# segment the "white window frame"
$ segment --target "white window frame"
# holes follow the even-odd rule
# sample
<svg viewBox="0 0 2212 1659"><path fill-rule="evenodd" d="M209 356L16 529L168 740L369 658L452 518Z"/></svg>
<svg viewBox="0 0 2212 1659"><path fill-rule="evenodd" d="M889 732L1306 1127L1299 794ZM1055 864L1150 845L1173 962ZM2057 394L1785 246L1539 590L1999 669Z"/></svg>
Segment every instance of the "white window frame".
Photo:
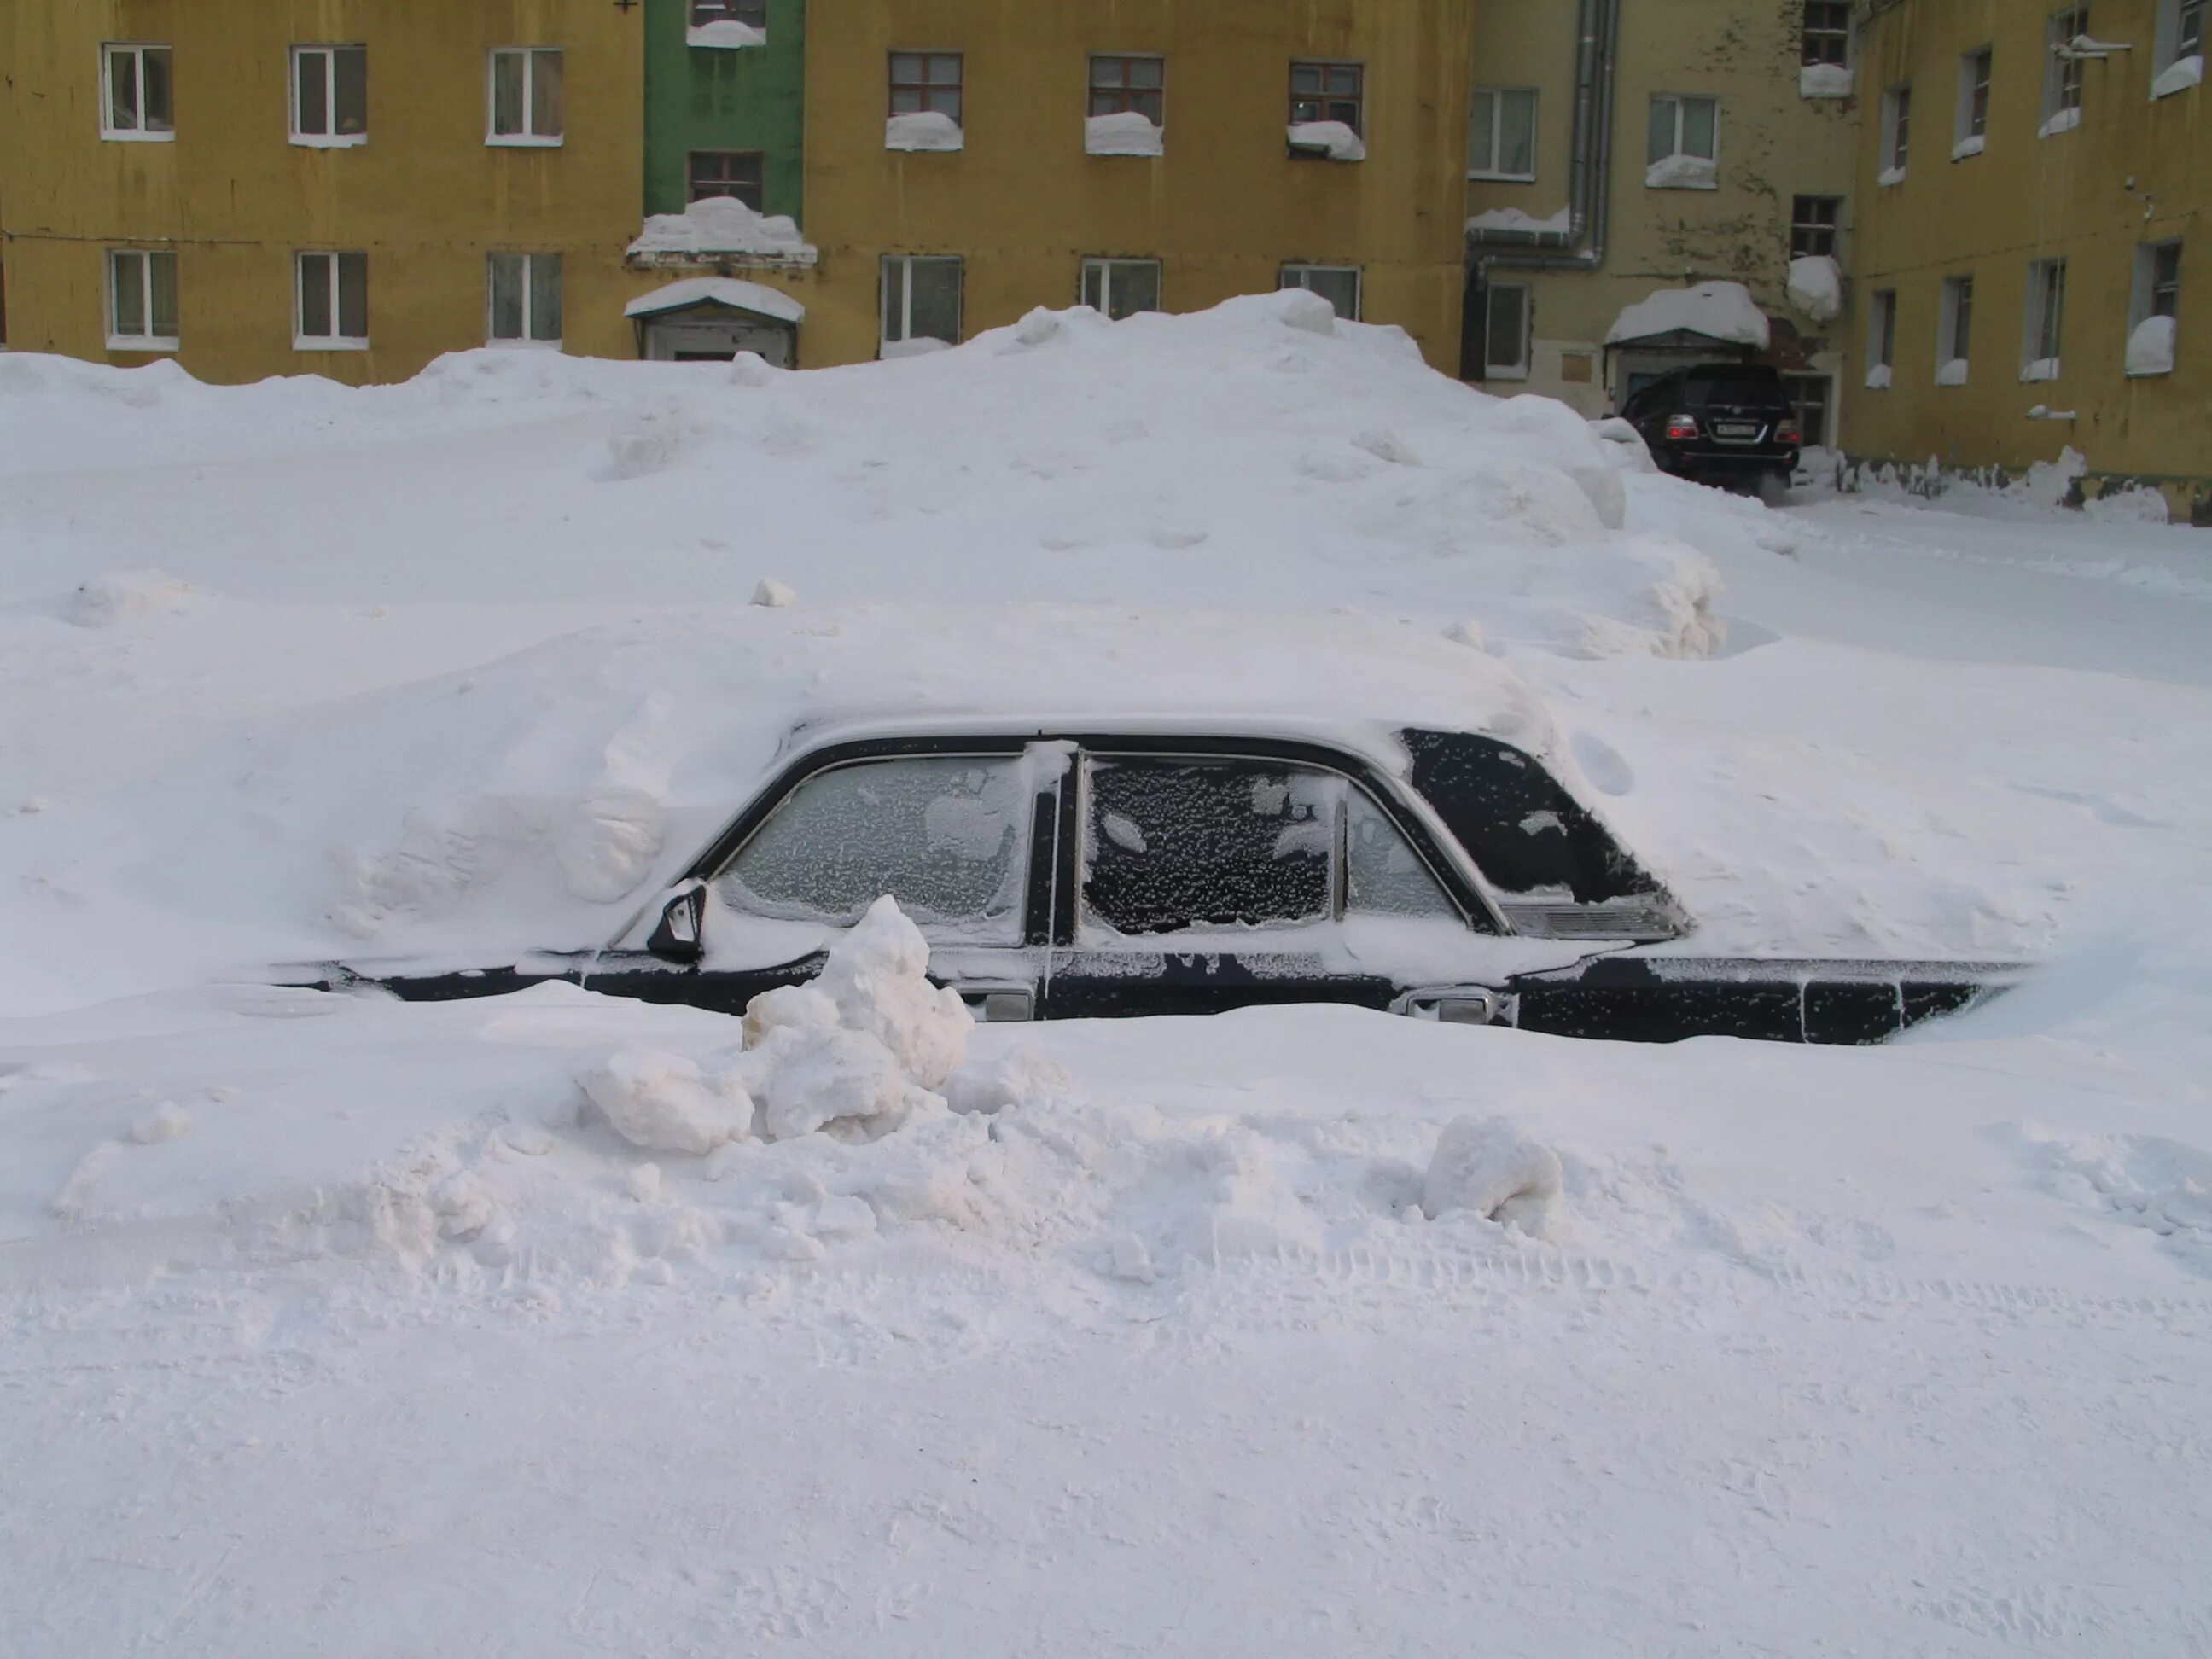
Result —
<svg viewBox="0 0 2212 1659"><path fill-rule="evenodd" d="M1718 95L1669 94L1652 94L1652 104L1668 103L1674 106L1673 125L1673 148L1667 156L1646 158L1650 165L1676 157L1707 161L1717 171L1722 111ZM1686 106L1692 102L1710 103L1713 107L1711 155L1700 155L1686 149Z"/></svg>
<svg viewBox="0 0 2212 1659"><path fill-rule="evenodd" d="M174 143L174 53L172 43L148 41L102 42L100 56L99 105L103 140L112 142ZM168 54L170 73L168 85L171 124L167 129L153 130L146 128L144 55L150 51ZM120 55L132 58L138 125L127 128L116 125L112 96L112 61Z"/></svg>
<svg viewBox="0 0 2212 1659"><path fill-rule="evenodd" d="M1948 386L1964 385L1971 373L1970 366L1955 377L1945 378L1946 368L1955 362L1971 365L1972 315L1976 294L1972 273L1960 273L1942 280L1939 308L1936 360L1937 385ZM1966 323L1966 338L1961 342L1960 325L1962 311Z"/></svg>
<svg viewBox="0 0 2212 1659"><path fill-rule="evenodd" d="M1540 101L1540 88L1486 84L1474 88L1470 120L1468 179L1506 182L1533 182L1536 180ZM1506 171L1498 162L1504 151L1504 117L1508 99L1526 99L1528 107L1529 163L1526 172ZM1487 125L1492 165L1487 168L1478 167L1474 161L1474 136L1479 126L1472 112L1486 97L1490 100L1490 117Z"/></svg>
<svg viewBox="0 0 2212 1659"><path fill-rule="evenodd" d="M2170 316L2176 319L2178 337L2179 273L2177 270L2174 310L2164 313L2155 308L2155 274L2158 254L2168 248L2175 250L2178 263L2185 240L2179 237L2164 237L2156 241L2139 244L2136 252L2131 287L2128 332L2130 342L2136 331L2153 316ZM2174 372L2171 368L2152 372L2154 375L2165 375ZM2131 372L2130 378L2152 378Z"/></svg>
<svg viewBox="0 0 2212 1659"><path fill-rule="evenodd" d="M342 255L362 252L363 278L366 282L367 258L362 250L342 249L338 250L305 250L295 252L294 349L296 352L367 350L370 345L368 334L356 337L335 333L326 336L308 336L301 331L304 320L304 270L308 260L329 261L331 327L340 328L344 307L341 298Z"/></svg>
<svg viewBox="0 0 2212 1659"><path fill-rule="evenodd" d="M1882 165L1876 182L1886 188L1901 182L1906 175L1910 160L1912 84L1907 81L1885 88L1881 107L1881 155Z"/></svg>
<svg viewBox="0 0 2212 1659"><path fill-rule="evenodd" d="M2070 0L2046 15L2045 72L2039 137L2051 137L2078 126L2086 101L2086 74L2082 60L2058 57L2057 49L2089 28L2089 8L2085 0ZM2062 19L2074 21L2071 29L2063 27ZM2071 103L2067 101L2069 81L2073 95Z"/></svg>
<svg viewBox="0 0 2212 1659"><path fill-rule="evenodd" d="M288 104L289 111L289 143L297 147L327 149L356 148L368 143L365 69L364 82L363 131L357 133L340 133L335 131L337 117L337 61L340 51L358 51L366 57L367 47L357 42L297 44L290 46L288 59ZM313 135L302 131L299 90L301 58L311 56L321 57L326 114L334 131Z"/></svg>
<svg viewBox="0 0 2212 1659"><path fill-rule="evenodd" d="M1079 269L1079 303L1097 309L1101 315L1110 316L1115 278L1119 271L1138 269L1148 270L1152 273L1156 309L1164 310L1164 262L1157 258L1129 257L1086 256L1081 259ZM1094 304L1090 294L1095 272L1099 283L1099 303Z"/></svg>
<svg viewBox="0 0 2212 1659"><path fill-rule="evenodd" d="M879 296L879 346L905 345L915 340L913 317L913 276L916 263L941 262L952 264L959 271L954 338L944 343L956 346L965 331L965 282L964 257L957 255L887 254L881 257L882 276L887 290ZM894 338L885 329L890 268L896 261L899 276L899 334ZM933 339L941 337L934 335L918 337Z"/></svg>
<svg viewBox="0 0 2212 1659"><path fill-rule="evenodd" d="M2030 264L2025 307L2021 378L2023 382L2056 380L2063 372L2063 337L2067 280L2067 261L2062 258L2036 260ZM2046 343L2052 348L2046 353L2041 349Z"/></svg>
<svg viewBox="0 0 2212 1659"><path fill-rule="evenodd" d="M1364 312L1364 268L1357 265L1328 265L1287 262L1280 266L1279 272L1279 289L1295 288L1314 292L1310 278L1316 275L1349 275L1352 280L1353 313L1347 320L1361 321Z"/></svg>
<svg viewBox="0 0 2212 1659"><path fill-rule="evenodd" d="M1960 61L1952 160L1960 161L1984 153L1990 93L1993 84L1994 45L1987 44L1961 54ZM1980 125L1976 125L1976 94L1981 97Z"/></svg>
<svg viewBox="0 0 2212 1659"><path fill-rule="evenodd" d="M107 251L103 299L105 313L106 349L112 351L174 352L179 349L179 336L153 333L154 292L151 261L156 258L170 260L173 281L176 274L176 253L171 249L119 248ZM116 329L117 265L126 259L141 262L141 318L146 331L137 334L124 334Z"/></svg>
<svg viewBox="0 0 2212 1659"><path fill-rule="evenodd" d="M492 48L487 57L486 146L508 148L557 148L564 146L566 100L564 47L539 46L509 46ZM536 82L539 57L550 56L562 60L562 132L545 136L527 131L518 133L501 133L497 131L497 80L501 58L509 56L520 56L524 64L521 108L526 124L534 118Z"/></svg>
<svg viewBox="0 0 2212 1659"><path fill-rule="evenodd" d="M1898 309L1896 289L1875 289L1870 297L1866 347L1867 384L1869 389L1889 389L1894 376L1894 356ZM1886 374L1887 379L1877 378Z"/></svg>
<svg viewBox="0 0 2212 1659"><path fill-rule="evenodd" d="M1533 285L1525 283L1491 283L1485 289L1483 380L1522 381L1531 377L1533 353ZM1520 296L1519 328L1514 362L1498 362L1496 352L1498 332L1495 325L1494 296L1500 292L1516 292Z"/></svg>
<svg viewBox="0 0 2212 1659"><path fill-rule="evenodd" d="M562 323L565 332L565 269L561 253L498 251L486 254L485 334L487 346L491 349L562 350L564 340L559 333L547 339L534 337L534 276L537 261L553 261L561 294ZM496 270L501 259L520 260L521 336L501 337L496 332Z"/></svg>

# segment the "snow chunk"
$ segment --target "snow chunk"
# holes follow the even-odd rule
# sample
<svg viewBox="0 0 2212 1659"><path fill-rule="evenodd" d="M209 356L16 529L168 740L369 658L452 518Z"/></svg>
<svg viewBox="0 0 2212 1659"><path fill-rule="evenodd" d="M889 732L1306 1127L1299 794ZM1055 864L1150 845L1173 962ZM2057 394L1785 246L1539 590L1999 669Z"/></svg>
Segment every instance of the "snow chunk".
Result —
<svg viewBox="0 0 2212 1659"><path fill-rule="evenodd" d="M1806 99L1839 99L1852 96L1855 85L1854 73L1848 66L1817 63L1801 67L1800 95Z"/></svg>
<svg viewBox="0 0 2212 1659"><path fill-rule="evenodd" d="M1362 161L1367 154L1362 139L1347 124L1334 121L1296 123L1287 128L1287 142L1292 149L1325 153L1329 160L1338 161Z"/></svg>
<svg viewBox="0 0 2212 1659"><path fill-rule="evenodd" d="M773 1140L796 1139L841 1121L858 1125L897 1117L908 1104L909 1082L896 1057L875 1036L852 1030L779 1026L770 1030L763 1044L746 1056L759 1088L765 1136Z"/></svg>
<svg viewBox="0 0 2212 1659"><path fill-rule="evenodd" d="M1893 375L1892 366L1886 364L1878 364L1869 368L1866 374L1864 383L1869 389L1887 390L1893 386Z"/></svg>
<svg viewBox="0 0 2212 1659"><path fill-rule="evenodd" d="M2131 376L2150 376L2172 373L2175 366L2178 330L2177 320L2172 317L2152 316L2137 325L2130 336L2126 355L2126 373Z"/></svg>
<svg viewBox="0 0 2212 1659"><path fill-rule="evenodd" d="M1842 279L1839 266L1832 256L1820 255L1794 258L1789 268L1787 288L1790 301L1801 313L1814 321L1825 323L1834 319L1842 310Z"/></svg>
<svg viewBox="0 0 2212 1659"><path fill-rule="evenodd" d="M1525 1136L1505 1117L1479 1119L1470 1115L1455 1119L1443 1129L1422 1183L1421 1210L1432 1220L1455 1211L1470 1211L1538 1238L1549 1237L1559 1218L1563 1173L1556 1153Z"/></svg>
<svg viewBox="0 0 2212 1659"><path fill-rule="evenodd" d="M179 612L188 608L199 591L194 585L154 568L106 574L82 584L64 600L58 611L62 620L81 628L105 628L137 617Z"/></svg>
<svg viewBox="0 0 2212 1659"><path fill-rule="evenodd" d="M1650 164L1646 172L1646 187L1656 189L1717 189L1717 164L1711 159L1677 153Z"/></svg>
<svg viewBox="0 0 2212 1659"><path fill-rule="evenodd" d="M720 49L739 49L763 46L768 43L767 31L731 18L702 24L693 24L687 29L687 45L695 47Z"/></svg>
<svg viewBox="0 0 2212 1659"><path fill-rule="evenodd" d="M787 608L795 605L798 597L793 588L775 579L764 577L758 583L750 599L751 605L769 608Z"/></svg>
<svg viewBox="0 0 2212 1659"><path fill-rule="evenodd" d="M784 258L811 263L818 251L805 240L795 222L788 216L763 215L733 197L713 197L690 204L683 212L647 216L639 236L627 248L628 256L732 254Z"/></svg>
<svg viewBox="0 0 2212 1659"><path fill-rule="evenodd" d="M2154 99L2162 98L2201 84L2203 77L2204 58L2199 54L2179 58L2154 78L2151 85L2150 96Z"/></svg>
<svg viewBox="0 0 2212 1659"><path fill-rule="evenodd" d="M734 1071L708 1074L695 1062L682 1056L632 1048L617 1053L599 1069L587 1073L580 1080L586 1097L622 1138L647 1151L704 1154L727 1142L748 1138L752 1125L753 1103Z"/></svg>
<svg viewBox="0 0 2212 1659"><path fill-rule="evenodd" d="M1088 117L1085 123L1085 149L1087 155L1105 156L1158 156L1164 152L1164 129L1139 111L1126 111Z"/></svg>
<svg viewBox="0 0 2212 1659"><path fill-rule="evenodd" d="M1571 228L1571 207L1563 206L1548 217L1539 219L1520 209L1510 207L1489 210L1467 219L1466 230L1473 234L1499 232L1533 234L1564 234Z"/></svg>
<svg viewBox="0 0 2212 1659"><path fill-rule="evenodd" d="M1968 360L1962 358L1954 358L1940 366L1936 374L1936 382L1939 386L1954 387L1967 385L1970 368Z"/></svg>
<svg viewBox="0 0 2212 1659"><path fill-rule="evenodd" d="M923 1089L936 1090L963 1061L973 1018L956 991L931 985L927 976L930 948L919 930L889 895L878 898L861 921L833 945L815 988L836 1005L843 1026L876 1037Z"/></svg>
<svg viewBox="0 0 2212 1659"><path fill-rule="evenodd" d="M2161 526L2171 522L2170 507L2166 498L2157 489L2133 483L2119 489L2109 489L2102 495L2083 503L2084 515L2091 520L2107 523Z"/></svg>
<svg viewBox="0 0 2212 1659"><path fill-rule="evenodd" d="M1607 345L1682 330L1702 334L1714 339L1764 350L1770 343L1770 323L1742 283L1714 280L1683 289L1660 289L1623 310L1607 332Z"/></svg>
<svg viewBox="0 0 2212 1659"><path fill-rule="evenodd" d="M793 324L804 322L807 310L801 301L783 290L742 279L714 276L691 278L670 283L631 301L624 307L624 316L633 318L653 315L705 302L714 302Z"/></svg>
<svg viewBox="0 0 2212 1659"><path fill-rule="evenodd" d="M1269 299L1280 322L1289 328L1306 333L1328 336L1336 332L1337 316L1334 305L1322 295L1303 289L1283 289Z"/></svg>
<svg viewBox="0 0 2212 1659"><path fill-rule="evenodd" d="M942 112L921 112L890 115L886 120L885 149L909 152L955 152L964 149L964 132L957 122Z"/></svg>

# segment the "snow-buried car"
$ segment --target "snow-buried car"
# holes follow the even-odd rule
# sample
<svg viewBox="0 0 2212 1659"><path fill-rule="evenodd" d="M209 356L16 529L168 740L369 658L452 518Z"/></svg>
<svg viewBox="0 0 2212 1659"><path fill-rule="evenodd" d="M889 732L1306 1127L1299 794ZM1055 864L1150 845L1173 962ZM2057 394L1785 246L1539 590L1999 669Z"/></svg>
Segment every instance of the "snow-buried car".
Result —
<svg viewBox="0 0 2212 1659"><path fill-rule="evenodd" d="M759 785L659 864L635 878L650 899L601 947L525 955L498 969L358 963L320 974L319 983L375 982L409 1000L484 996L556 978L610 994L740 1013L757 994L817 973L829 942L890 893L931 944L930 972L989 1020L1211 1013L1252 1005L1335 1000L1437 1019L1594 1037L1664 1041L1700 1035L1826 1042L1876 1042L2012 981L2017 964L1753 953L1701 939L1682 903L1563 777L1549 723L1510 672L1480 653L1403 629L1404 658L1378 676L1406 684L1437 651L1447 653L1451 698L1410 698L1418 723L1349 718L1363 675L1334 684L1300 653L1252 653L1239 680L1236 625L1209 640L1216 713L1180 712L1168 639L1122 700L1079 711L1031 679L1030 717L841 711L785 727ZM859 630L850 622L830 632L848 651Z"/></svg>

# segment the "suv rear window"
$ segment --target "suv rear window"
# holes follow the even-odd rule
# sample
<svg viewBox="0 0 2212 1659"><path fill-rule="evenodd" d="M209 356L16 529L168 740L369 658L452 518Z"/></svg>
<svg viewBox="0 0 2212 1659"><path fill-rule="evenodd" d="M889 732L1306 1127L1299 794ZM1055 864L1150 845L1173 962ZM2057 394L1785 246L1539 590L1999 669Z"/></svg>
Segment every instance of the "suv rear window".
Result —
<svg viewBox="0 0 2212 1659"><path fill-rule="evenodd" d="M1685 377L1676 390L1682 407L1693 411L1712 403L1787 409L1792 406L1777 371L1761 367L1742 368L1718 368L1697 371Z"/></svg>

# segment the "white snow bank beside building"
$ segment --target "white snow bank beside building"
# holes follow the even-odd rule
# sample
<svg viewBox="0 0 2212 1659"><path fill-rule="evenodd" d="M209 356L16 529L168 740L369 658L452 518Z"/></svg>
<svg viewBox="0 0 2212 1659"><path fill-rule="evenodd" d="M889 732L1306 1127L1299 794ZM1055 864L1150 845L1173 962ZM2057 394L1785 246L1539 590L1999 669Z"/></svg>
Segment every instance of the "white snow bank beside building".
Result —
<svg viewBox="0 0 2212 1659"><path fill-rule="evenodd" d="M1711 281L1681 289L1658 290L1623 309L1607 332L1607 344L1681 331L1698 333L1718 341L1765 349L1770 342L1770 320L1753 300L1747 286L1734 282Z"/></svg>

